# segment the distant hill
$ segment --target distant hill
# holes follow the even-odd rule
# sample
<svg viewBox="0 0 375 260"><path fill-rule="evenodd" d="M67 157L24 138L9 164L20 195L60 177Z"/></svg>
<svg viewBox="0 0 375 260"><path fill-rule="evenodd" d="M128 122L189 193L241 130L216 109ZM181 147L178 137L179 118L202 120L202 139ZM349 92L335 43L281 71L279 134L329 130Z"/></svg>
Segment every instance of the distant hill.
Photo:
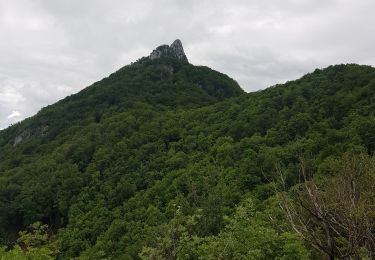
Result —
<svg viewBox="0 0 375 260"><path fill-rule="evenodd" d="M126 66L114 73L79 92L41 110L37 115L2 132L0 139L0 146L9 143L14 143L15 134L21 135L26 131L26 136L41 132L39 128L50 129L44 133L48 136L57 134L73 124L83 125L94 120L99 120L103 113L108 112L114 113L124 111L138 103L143 103L154 106L161 110L182 107L190 108L208 105L227 98L238 96L244 92L234 80L223 74L202 66L196 66L189 64L181 46L177 44L178 40L173 43L181 48L163 45L154 50L149 57L145 57L134 63ZM160 57L152 58L161 47ZM183 56L180 60L174 52L178 51Z"/></svg>
<svg viewBox="0 0 375 260"><path fill-rule="evenodd" d="M275 168L280 167L286 174L286 185L292 188L299 180L299 166L298 157L302 156L311 163L319 176L324 177L332 173L332 161L348 152L372 155L375 148L375 68L352 64L332 66L317 70L298 79L260 91L246 94L232 78L208 68L189 64L181 43L177 42L156 48L150 55L122 68L108 77L79 92L41 110L38 114L0 132L0 244L7 246L18 244L26 248L34 248L36 253L59 259L174 259L279 259L306 259L320 257L319 252L305 243L288 225L275 198L275 191L270 182L275 176ZM26 245L16 240L20 230L27 230L37 242ZM42 228L32 224L38 221L49 226ZM47 234L44 238L36 237L39 232Z"/></svg>

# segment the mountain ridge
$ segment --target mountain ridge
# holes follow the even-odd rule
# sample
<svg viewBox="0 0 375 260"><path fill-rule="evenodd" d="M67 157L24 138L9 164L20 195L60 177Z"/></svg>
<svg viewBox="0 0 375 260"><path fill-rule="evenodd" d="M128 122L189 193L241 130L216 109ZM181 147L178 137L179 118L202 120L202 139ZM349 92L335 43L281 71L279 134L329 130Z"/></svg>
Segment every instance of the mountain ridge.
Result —
<svg viewBox="0 0 375 260"><path fill-rule="evenodd" d="M230 97L242 94L243 92L238 83L226 75L202 66L195 66L188 63L180 41L176 39L168 49L168 53L163 53L157 58L144 57L137 62L126 66L111 74L107 77L78 92L40 110L33 118L38 118L41 122L33 128L39 127L53 131L51 124L55 124L43 119L43 115L48 116L49 111L58 106L61 111L57 118L61 121L66 117L70 125L75 121L69 118L72 111L81 109L82 118L89 114L93 114L92 117L100 117L94 113L100 114L101 106L110 107L122 103L126 106L131 106L133 102L144 102L155 105L162 109L169 107L184 106L189 106L193 107L207 104ZM31 132L23 130L21 129L11 142L18 145L21 136L29 136ZM18 123L11 128L18 127L26 122L31 122L27 120ZM0 134L0 145L5 143ZM8 131L4 128L3 135ZM194 78L190 77L194 73Z"/></svg>
<svg viewBox="0 0 375 260"><path fill-rule="evenodd" d="M224 256L229 259L235 255L242 258L271 259L322 259L323 255L303 241L290 227L280 208L280 204L272 182L275 177L275 168L285 172L285 185L293 191L299 188L300 168L298 158L303 156L319 178L325 180L340 171L341 157L347 153L371 156L375 149L375 68L353 64L330 66L324 69L318 69L296 80L247 94L229 77L205 67L198 67L170 56L154 59L145 57L74 95L46 108L36 116L0 132L0 244L9 246L22 245L22 233L32 237L42 233L46 235L35 245L29 245L30 252L43 253L55 259L217 259ZM15 138L28 128L30 137L14 145ZM48 224L48 233L43 229L38 223Z"/></svg>

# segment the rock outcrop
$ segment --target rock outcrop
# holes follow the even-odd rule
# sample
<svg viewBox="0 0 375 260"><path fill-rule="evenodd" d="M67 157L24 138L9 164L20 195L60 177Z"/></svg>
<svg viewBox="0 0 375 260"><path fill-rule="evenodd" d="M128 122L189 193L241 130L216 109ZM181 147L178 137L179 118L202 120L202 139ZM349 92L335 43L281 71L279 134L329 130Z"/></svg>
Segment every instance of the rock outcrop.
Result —
<svg viewBox="0 0 375 260"><path fill-rule="evenodd" d="M34 136L44 136L47 134L48 130L48 125L43 125L45 126L41 126L34 128L36 129L27 129L22 132L16 136L15 137L13 141L13 146L16 146L22 142L29 139Z"/></svg>
<svg viewBox="0 0 375 260"><path fill-rule="evenodd" d="M189 62L184 52L184 50L181 41L177 38L170 46L166 45L162 45L153 50L149 57L151 60L164 57L169 57L178 59L185 62Z"/></svg>

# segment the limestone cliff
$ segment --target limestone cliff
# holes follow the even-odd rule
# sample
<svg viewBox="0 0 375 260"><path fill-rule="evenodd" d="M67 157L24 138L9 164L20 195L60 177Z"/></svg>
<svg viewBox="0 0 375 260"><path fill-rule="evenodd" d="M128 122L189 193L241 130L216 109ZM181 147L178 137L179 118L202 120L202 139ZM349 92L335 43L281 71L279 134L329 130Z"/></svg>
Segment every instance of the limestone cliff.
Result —
<svg viewBox="0 0 375 260"><path fill-rule="evenodd" d="M181 41L177 38L170 46L166 45L162 45L158 47L154 50L152 52L149 56L150 59L155 59L163 57L171 57L176 58L182 61L188 62L188 60L184 52L184 50Z"/></svg>

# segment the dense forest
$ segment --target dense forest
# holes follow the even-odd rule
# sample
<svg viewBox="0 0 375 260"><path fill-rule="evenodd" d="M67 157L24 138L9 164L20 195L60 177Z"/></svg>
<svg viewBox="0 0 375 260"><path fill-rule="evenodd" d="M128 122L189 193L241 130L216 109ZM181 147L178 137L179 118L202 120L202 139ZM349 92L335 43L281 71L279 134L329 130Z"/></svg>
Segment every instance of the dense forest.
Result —
<svg viewBox="0 0 375 260"><path fill-rule="evenodd" d="M331 66L308 74L299 79L252 93L245 93L233 79L214 70L169 57L152 60L144 58L122 68L108 77L79 92L43 109L35 115L0 132L0 259L339 259L373 259L375 255L375 119L375 68L352 64Z"/></svg>

